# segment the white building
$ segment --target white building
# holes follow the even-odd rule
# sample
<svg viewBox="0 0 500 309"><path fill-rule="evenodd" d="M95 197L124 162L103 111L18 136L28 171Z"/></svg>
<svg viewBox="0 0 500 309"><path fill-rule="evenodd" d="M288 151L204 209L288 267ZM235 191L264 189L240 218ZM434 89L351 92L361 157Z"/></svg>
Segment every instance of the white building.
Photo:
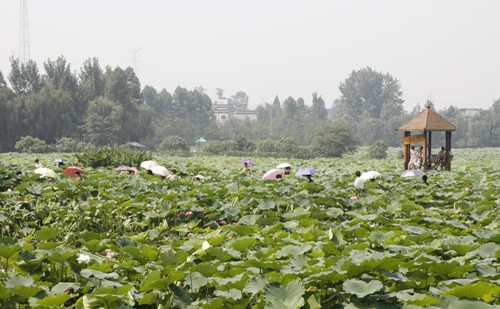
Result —
<svg viewBox="0 0 500 309"><path fill-rule="evenodd" d="M212 106L212 110L218 123L222 123L230 118L240 119L242 120L246 119L253 120L257 120L257 112L254 110L241 110L233 112L230 112L229 107L228 100L226 97L221 99L217 99L213 101Z"/></svg>

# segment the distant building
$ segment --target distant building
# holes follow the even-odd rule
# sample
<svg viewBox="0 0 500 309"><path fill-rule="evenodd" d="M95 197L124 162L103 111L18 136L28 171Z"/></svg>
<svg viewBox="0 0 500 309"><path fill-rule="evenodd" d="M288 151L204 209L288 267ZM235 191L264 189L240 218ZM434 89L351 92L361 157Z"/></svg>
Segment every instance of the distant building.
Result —
<svg viewBox="0 0 500 309"><path fill-rule="evenodd" d="M230 118L234 118L243 120L246 119L253 120L257 120L257 112L254 110L238 110L234 112L230 112L229 103L227 98L220 98L214 100L212 104L212 110L218 123L222 123Z"/></svg>
<svg viewBox="0 0 500 309"><path fill-rule="evenodd" d="M484 110L480 108L460 108L459 110L458 108L459 115L465 118L469 118L479 114L479 113Z"/></svg>
<svg viewBox="0 0 500 309"><path fill-rule="evenodd" d="M212 110L215 116L217 122L221 123L228 119L229 119L229 107L227 98L220 98L222 99L217 99L213 101L212 106Z"/></svg>
<svg viewBox="0 0 500 309"><path fill-rule="evenodd" d="M237 119L242 119L242 120L246 119L251 120L257 120L257 111L247 110L245 111L238 111L234 113L233 112L230 116Z"/></svg>

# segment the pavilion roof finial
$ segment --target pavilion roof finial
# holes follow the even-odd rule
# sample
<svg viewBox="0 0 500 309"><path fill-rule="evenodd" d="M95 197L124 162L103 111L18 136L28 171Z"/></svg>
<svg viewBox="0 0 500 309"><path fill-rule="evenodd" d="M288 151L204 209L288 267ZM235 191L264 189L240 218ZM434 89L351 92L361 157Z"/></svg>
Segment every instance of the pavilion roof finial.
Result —
<svg viewBox="0 0 500 309"><path fill-rule="evenodd" d="M434 107L434 106L433 102L429 99L428 98L424 106L426 108L433 109Z"/></svg>

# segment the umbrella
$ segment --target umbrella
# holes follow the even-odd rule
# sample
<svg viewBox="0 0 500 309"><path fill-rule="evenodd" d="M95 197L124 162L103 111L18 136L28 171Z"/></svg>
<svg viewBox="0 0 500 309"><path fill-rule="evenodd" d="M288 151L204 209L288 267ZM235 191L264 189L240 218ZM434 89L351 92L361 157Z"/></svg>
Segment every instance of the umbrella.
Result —
<svg viewBox="0 0 500 309"><path fill-rule="evenodd" d="M378 172L374 171L369 171L364 173L360 175L360 177L365 180L375 179L376 178L382 175Z"/></svg>
<svg viewBox="0 0 500 309"><path fill-rule="evenodd" d="M150 169L152 172L154 174L166 177L167 176L171 173L163 166L156 165L158 166L152 166Z"/></svg>
<svg viewBox="0 0 500 309"><path fill-rule="evenodd" d="M125 145L127 145L133 147L141 148L145 148L145 146L137 142L130 142Z"/></svg>
<svg viewBox="0 0 500 309"><path fill-rule="evenodd" d="M268 171L263 175L262 180L274 180L279 179L275 177L278 175L282 175L283 174L283 170L281 169L275 168L277 169L272 169Z"/></svg>
<svg viewBox="0 0 500 309"><path fill-rule="evenodd" d="M35 169L34 172L41 175L41 177L49 178L53 178L53 179L57 178L57 174L51 169L47 168L37 168L39 169Z"/></svg>
<svg viewBox="0 0 500 309"><path fill-rule="evenodd" d="M401 175L401 177L412 177L416 176L425 175L426 173L422 170L405 170Z"/></svg>
<svg viewBox="0 0 500 309"><path fill-rule="evenodd" d="M255 164L253 160L248 159L244 159L239 161L242 163L247 163L249 165L253 165Z"/></svg>
<svg viewBox="0 0 500 309"><path fill-rule="evenodd" d="M296 176L301 176L312 175L318 172L313 168L301 168L297 171Z"/></svg>
<svg viewBox="0 0 500 309"><path fill-rule="evenodd" d="M75 166L69 166L62 171L63 174L71 178L78 178L80 173L81 174L85 172L84 171L82 168Z"/></svg>
<svg viewBox="0 0 500 309"><path fill-rule="evenodd" d="M151 160L147 161L143 161L140 165L140 167L145 168L143 169L149 170L153 167L155 166L159 166L160 165L156 162Z"/></svg>
<svg viewBox="0 0 500 309"><path fill-rule="evenodd" d="M128 166L120 166L116 168L115 171L120 172L132 172L135 171L131 168L133 167Z"/></svg>
<svg viewBox="0 0 500 309"><path fill-rule="evenodd" d="M194 176L193 175L193 180L204 180L205 178L205 176L198 174Z"/></svg>
<svg viewBox="0 0 500 309"><path fill-rule="evenodd" d="M56 163L64 163L67 161L65 159L61 158L57 158L53 161Z"/></svg>
<svg viewBox="0 0 500 309"><path fill-rule="evenodd" d="M291 169L291 165L288 163L283 163L279 164L276 168L278 169L282 169L290 167Z"/></svg>

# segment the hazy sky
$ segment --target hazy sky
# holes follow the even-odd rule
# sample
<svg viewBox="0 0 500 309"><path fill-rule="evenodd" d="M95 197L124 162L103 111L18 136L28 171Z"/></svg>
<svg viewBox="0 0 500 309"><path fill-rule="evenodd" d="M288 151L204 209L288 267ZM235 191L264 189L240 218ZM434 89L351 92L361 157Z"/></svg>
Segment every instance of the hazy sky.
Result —
<svg viewBox="0 0 500 309"><path fill-rule="evenodd" d="M83 61L91 57L98 57L102 66L134 66L134 51L137 73L143 86L152 85L158 90L165 88L172 93L178 85L190 89L201 85L213 99L217 88L223 88L227 97L241 90L248 94L251 106L271 102L276 94L282 101L288 96L304 98L309 105L314 91L324 98L328 108L340 94L338 87L352 71L368 66L379 72L387 73L400 81L407 110L431 97L438 109L450 106L488 108L500 95L500 0L428 0L409 1L397 0L324 0L254 0L250 1L228 0L143 0L29 0L30 53L43 73L43 61L64 55L75 71L79 71ZM0 69L6 78L10 70L9 56L19 54L19 0L2 0L0 4Z"/></svg>

